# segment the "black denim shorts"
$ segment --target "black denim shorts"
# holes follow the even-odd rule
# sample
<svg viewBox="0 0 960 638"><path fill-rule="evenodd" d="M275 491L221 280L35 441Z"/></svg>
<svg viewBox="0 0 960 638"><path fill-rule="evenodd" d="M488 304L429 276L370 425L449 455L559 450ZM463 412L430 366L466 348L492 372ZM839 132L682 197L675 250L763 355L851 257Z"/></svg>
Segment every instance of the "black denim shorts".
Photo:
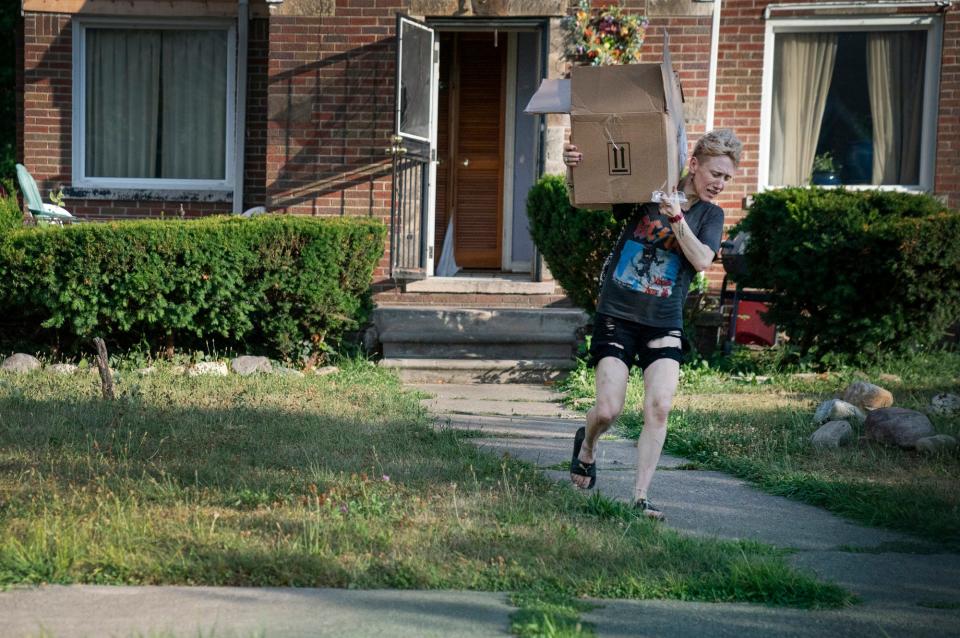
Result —
<svg viewBox="0 0 960 638"><path fill-rule="evenodd" d="M614 357L624 362L628 368L636 366L644 370L656 360L667 358L683 363L684 353L689 350L689 343L681 329L672 328L653 327L611 316L599 313L595 316L590 351L590 364L595 367L603 357ZM679 338L681 342L681 347L672 346L652 348L648 346L648 342L668 336Z"/></svg>

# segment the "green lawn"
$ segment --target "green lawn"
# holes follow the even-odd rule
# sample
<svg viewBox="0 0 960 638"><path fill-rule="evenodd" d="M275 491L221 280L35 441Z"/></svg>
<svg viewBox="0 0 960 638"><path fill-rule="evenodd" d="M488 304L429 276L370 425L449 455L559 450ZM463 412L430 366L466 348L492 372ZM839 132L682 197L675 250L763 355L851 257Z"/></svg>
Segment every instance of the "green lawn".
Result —
<svg viewBox="0 0 960 638"><path fill-rule="evenodd" d="M933 395L942 392L960 393L960 353L942 352L891 360L867 370L845 370L820 376L769 373L768 378L751 374L730 375L701 367L686 367L669 424L665 450L691 459L697 466L730 472L754 482L767 491L811 503L866 524L909 532L960 551L960 449L934 458L862 440L835 451L815 453L807 440L816 427L811 418L819 402L839 395L852 380L864 377L889 389L895 396L895 405L923 411ZM642 380L635 374L630 383L627 408L619 423L621 435L636 438L642 426ZM583 367L568 381L569 401L586 410L593 395L593 373ZM960 437L960 416L935 416L930 418L938 432ZM862 438L863 425L853 423L855 432ZM883 374L899 376L899 380L880 378Z"/></svg>
<svg viewBox="0 0 960 638"><path fill-rule="evenodd" d="M633 516L624 506L552 483L526 464L481 453L457 432L431 429L416 397L371 364L353 363L331 377L188 378L163 372L143 378L124 372L117 402L101 401L95 373L66 377L47 373L0 377L0 585L47 583L176 584L509 590L532 616L519 617L515 630L527 634L542 609L565 607L576 597L659 598L712 601L749 601L804 607L834 607L852 602L850 594L787 567L782 551L752 542L719 542L687 537Z"/></svg>

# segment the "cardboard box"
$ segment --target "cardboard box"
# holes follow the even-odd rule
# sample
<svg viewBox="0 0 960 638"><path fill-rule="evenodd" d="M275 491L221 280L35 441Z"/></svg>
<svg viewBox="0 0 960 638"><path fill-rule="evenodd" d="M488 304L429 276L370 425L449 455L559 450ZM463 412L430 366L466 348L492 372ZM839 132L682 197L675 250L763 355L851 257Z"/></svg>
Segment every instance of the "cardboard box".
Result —
<svg viewBox="0 0 960 638"><path fill-rule="evenodd" d="M663 62L595 67L574 67L571 74L569 111L557 110L564 108L565 87L556 80L545 80L527 107L528 112L547 113L569 112L571 116L571 142L578 146L584 157L583 162L572 170L574 205L585 207L618 203L648 202L655 190L668 190L676 185L686 162L686 138L680 85L673 71L668 48L670 38L664 33Z"/></svg>

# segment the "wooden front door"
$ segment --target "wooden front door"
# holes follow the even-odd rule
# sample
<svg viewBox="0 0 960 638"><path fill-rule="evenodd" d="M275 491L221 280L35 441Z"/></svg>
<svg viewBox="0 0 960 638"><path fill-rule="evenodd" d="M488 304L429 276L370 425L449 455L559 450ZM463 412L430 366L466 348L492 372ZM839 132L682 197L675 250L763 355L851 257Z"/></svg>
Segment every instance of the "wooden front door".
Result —
<svg viewBox="0 0 960 638"><path fill-rule="evenodd" d="M459 267L477 269L501 269L501 255L505 113L504 109L507 41L505 37L496 38L493 32L449 33L441 35L440 87L438 125L438 153L440 161L437 174L436 255L438 259L451 215L454 227L454 257Z"/></svg>

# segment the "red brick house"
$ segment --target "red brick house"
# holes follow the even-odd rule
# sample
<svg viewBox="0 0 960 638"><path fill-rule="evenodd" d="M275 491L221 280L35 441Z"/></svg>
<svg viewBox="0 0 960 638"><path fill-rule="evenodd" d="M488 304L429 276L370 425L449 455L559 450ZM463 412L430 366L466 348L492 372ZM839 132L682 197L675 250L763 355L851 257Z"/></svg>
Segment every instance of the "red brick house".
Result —
<svg viewBox="0 0 960 638"><path fill-rule="evenodd" d="M253 206L305 215L370 215L391 224L393 237L374 282L385 289L393 276L413 283L381 294L381 301L440 302L468 306L504 300L482 295L518 291L509 282L537 282L544 278L541 265L526 229L525 192L540 174L560 171L567 116L527 116L522 109L542 78L564 74L559 22L576 0L21 0L18 153L45 193L62 185L67 207L83 218L238 212ZM808 183L814 157L830 151L846 184L929 191L960 207L960 17L950 0L767 2L766 0L625 0L625 7L650 18L645 49L650 61L659 60L663 29L669 29L672 55L683 86L689 139L712 127L732 127L746 144L740 174L721 201L732 224L741 215L744 199L762 188ZM437 276L451 215L456 221L450 239L455 263L494 282ZM557 302L551 283L525 283L521 305L543 305ZM398 12L414 18L400 27L404 46L398 47Z"/></svg>

